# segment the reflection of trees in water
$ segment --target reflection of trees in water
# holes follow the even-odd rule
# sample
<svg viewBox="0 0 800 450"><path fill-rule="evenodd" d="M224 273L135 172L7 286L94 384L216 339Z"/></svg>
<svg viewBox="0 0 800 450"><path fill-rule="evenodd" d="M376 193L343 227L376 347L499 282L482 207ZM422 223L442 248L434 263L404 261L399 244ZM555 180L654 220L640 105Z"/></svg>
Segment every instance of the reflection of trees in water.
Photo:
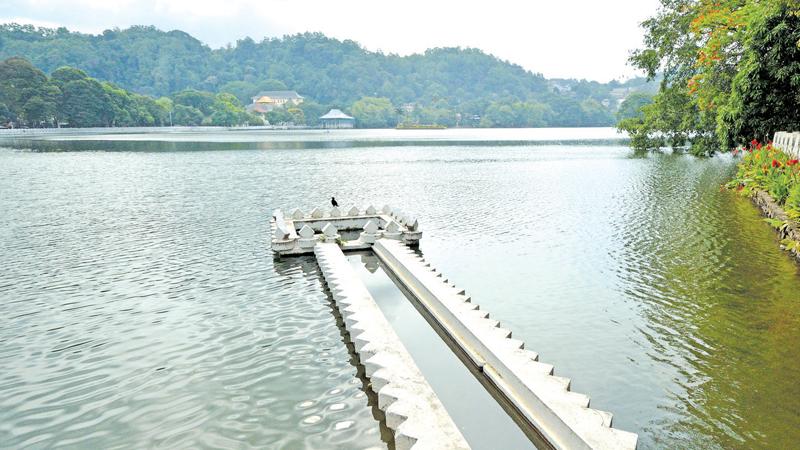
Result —
<svg viewBox="0 0 800 450"><path fill-rule="evenodd" d="M800 317L796 295L800 288L796 265L775 249L774 236L748 201L718 188L730 176L730 165L678 156L657 156L659 160L625 197L617 238L621 240L617 256L623 293L632 301L644 323L637 328L644 340L636 339L662 374L670 378L671 391L659 407L666 415L653 418L644 428L651 428L659 445L694 447L700 445L724 448L740 446L787 447L798 439L798 415L781 399L797 397L800 390L793 381L800 377Z"/></svg>

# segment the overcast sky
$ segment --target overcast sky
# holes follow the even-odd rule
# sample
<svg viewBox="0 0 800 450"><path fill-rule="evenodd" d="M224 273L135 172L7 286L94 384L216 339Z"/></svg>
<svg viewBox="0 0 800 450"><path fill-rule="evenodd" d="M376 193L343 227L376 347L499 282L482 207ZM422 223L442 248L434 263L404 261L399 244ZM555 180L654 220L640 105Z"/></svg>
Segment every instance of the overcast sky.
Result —
<svg viewBox="0 0 800 450"><path fill-rule="evenodd" d="M476 1L410 0L388 2L377 0L36 0L0 0L0 22L30 23L42 26L64 26L72 30L95 33L114 27L124 28L136 24L154 25L164 30L181 29L215 48L249 35L256 40L307 31L320 31L331 37L355 40L368 49L401 54L420 52L432 47L451 46L475 47L549 77L578 78L606 81L636 74L626 63L629 51L640 45L643 34L638 24L656 11L658 0L508 0Z"/></svg>

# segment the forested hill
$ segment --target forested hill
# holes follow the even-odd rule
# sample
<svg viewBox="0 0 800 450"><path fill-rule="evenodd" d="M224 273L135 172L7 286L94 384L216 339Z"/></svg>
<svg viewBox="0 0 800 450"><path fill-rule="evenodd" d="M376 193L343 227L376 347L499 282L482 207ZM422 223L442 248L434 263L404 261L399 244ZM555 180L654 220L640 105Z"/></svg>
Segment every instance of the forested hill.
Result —
<svg viewBox="0 0 800 450"><path fill-rule="evenodd" d="M551 80L475 49L444 48L404 57L368 51L351 40L339 41L314 32L259 41L245 38L228 47L213 50L188 34L180 31L165 32L152 27L138 26L123 30L108 30L98 35L71 32L64 28L55 29L37 28L26 25L9 24L0 26L0 60L20 55L48 73L64 65L83 69L89 75L138 93L154 96L168 96L188 88L215 92L230 92L249 104L249 97L263 89L292 89L318 104L339 106L346 109L362 97L386 97L396 106L410 103L431 108L433 115L459 114L465 117L481 116L490 120L485 126L578 126L611 125L620 100L635 90L655 90L641 79L620 83L603 83L569 80Z"/></svg>

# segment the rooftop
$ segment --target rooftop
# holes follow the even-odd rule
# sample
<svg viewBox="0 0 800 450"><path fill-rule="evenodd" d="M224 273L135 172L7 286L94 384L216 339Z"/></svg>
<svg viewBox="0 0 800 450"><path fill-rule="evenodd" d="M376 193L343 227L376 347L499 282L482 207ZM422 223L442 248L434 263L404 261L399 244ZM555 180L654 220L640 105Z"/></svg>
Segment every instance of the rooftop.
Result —
<svg viewBox="0 0 800 450"><path fill-rule="evenodd" d="M283 90L285 91L262 91L258 93L255 97L259 98L265 96L275 99L303 99L302 95L301 97L296 91Z"/></svg>
<svg viewBox="0 0 800 450"><path fill-rule="evenodd" d="M337 109L331 109L329 112L319 118L320 119L341 119L354 120L354 118L342 112L341 110Z"/></svg>

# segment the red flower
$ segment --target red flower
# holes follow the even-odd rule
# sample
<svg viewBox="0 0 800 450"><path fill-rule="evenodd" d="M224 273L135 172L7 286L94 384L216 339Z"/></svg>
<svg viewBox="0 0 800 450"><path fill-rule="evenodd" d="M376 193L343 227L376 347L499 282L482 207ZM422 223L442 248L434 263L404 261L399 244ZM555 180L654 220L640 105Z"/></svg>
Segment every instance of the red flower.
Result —
<svg viewBox="0 0 800 450"><path fill-rule="evenodd" d="M781 163L778 161L774 159L772 161L772 167L774 168L781 167Z"/></svg>
<svg viewBox="0 0 800 450"><path fill-rule="evenodd" d="M798 159L793 159L786 162L787 166L793 166L799 163Z"/></svg>
<svg viewBox="0 0 800 450"><path fill-rule="evenodd" d="M753 139L750 143L751 146L756 146L758 143L759 142L755 139Z"/></svg>

